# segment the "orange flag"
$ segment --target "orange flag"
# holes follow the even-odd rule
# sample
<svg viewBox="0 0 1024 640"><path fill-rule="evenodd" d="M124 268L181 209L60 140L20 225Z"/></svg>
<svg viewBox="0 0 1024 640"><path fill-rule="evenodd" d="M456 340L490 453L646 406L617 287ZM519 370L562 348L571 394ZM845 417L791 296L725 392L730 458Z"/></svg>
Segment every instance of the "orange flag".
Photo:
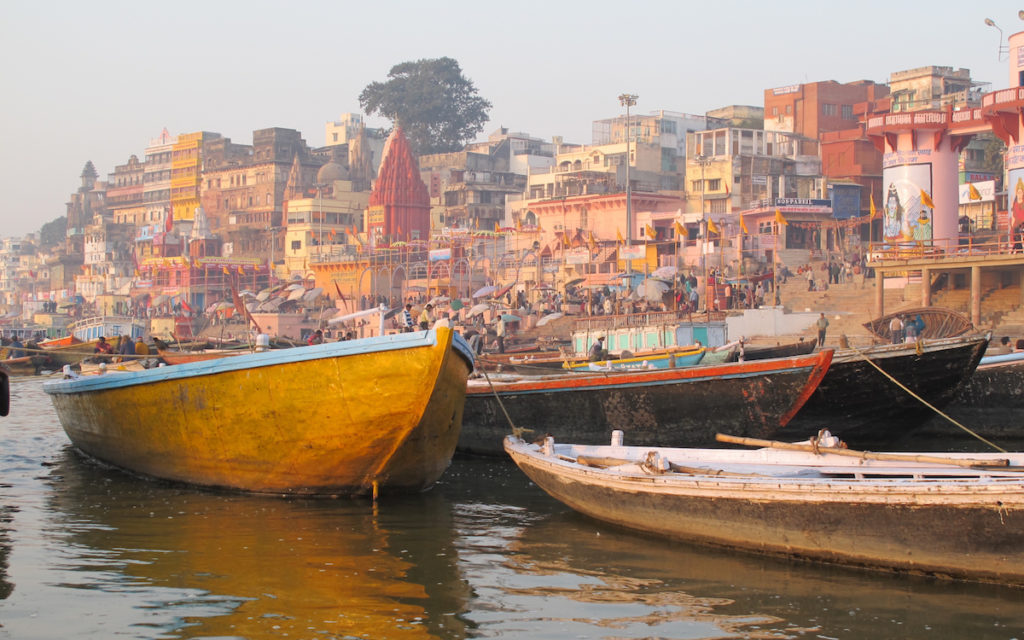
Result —
<svg viewBox="0 0 1024 640"><path fill-rule="evenodd" d="M783 225L788 225L788 222L783 216L780 209L776 209L775 216L775 220L778 224Z"/></svg>
<svg viewBox="0 0 1024 640"><path fill-rule="evenodd" d="M618 229L616 230L617 242L620 244L624 244L624 240L622 236L620 231Z"/></svg>
<svg viewBox="0 0 1024 640"><path fill-rule="evenodd" d="M870 219L874 219L877 215L877 209L873 197L873 192L870 196Z"/></svg>
<svg viewBox="0 0 1024 640"><path fill-rule="evenodd" d="M674 230L678 237L682 237L686 236L686 231L684 227L676 220L673 225Z"/></svg>
<svg viewBox="0 0 1024 640"><path fill-rule="evenodd" d="M739 219L739 221L740 227L743 233L749 234L749 231L746 225L742 215L741 215Z"/></svg>
<svg viewBox="0 0 1024 640"><path fill-rule="evenodd" d="M707 228L710 233L720 234L720 232L718 228L715 224L713 220L709 218L707 222Z"/></svg>
<svg viewBox="0 0 1024 640"><path fill-rule="evenodd" d="M920 191L920 196L921 204L926 207L933 209L936 208L929 194L922 189Z"/></svg>
<svg viewBox="0 0 1024 640"><path fill-rule="evenodd" d="M969 190L969 196L970 200L981 200L982 196L974 184L970 183L968 184Z"/></svg>

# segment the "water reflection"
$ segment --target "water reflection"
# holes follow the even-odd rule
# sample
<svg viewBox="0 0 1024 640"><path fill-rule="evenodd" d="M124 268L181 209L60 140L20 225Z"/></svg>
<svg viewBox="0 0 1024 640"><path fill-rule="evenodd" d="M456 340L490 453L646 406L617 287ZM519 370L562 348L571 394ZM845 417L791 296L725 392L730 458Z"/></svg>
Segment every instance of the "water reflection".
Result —
<svg viewBox="0 0 1024 640"><path fill-rule="evenodd" d="M138 480L112 470L104 470L70 452L54 467L48 528L64 550L65 587L107 591L145 584L149 599L166 587L170 598L144 606L178 612L179 620L165 637L290 637L461 638L466 634L460 618L467 592L459 578L451 536L450 507L439 493L384 501L376 507L365 501L293 500L204 492ZM416 499L415 510L402 501Z"/></svg>
<svg viewBox="0 0 1024 640"><path fill-rule="evenodd" d="M463 501L457 508L455 521L462 573L475 589L465 617L490 637L573 638L709 638L886 637L943 639L974 638L1014 638L1024 627L1024 607L1019 607L1021 591L995 586L937 581L933 578L899 575L726 551L661 540L618 529L571 512L512 474L503 480L493 473L481 473L480 493L489 497L487 502Z"/></svg>
<svg viewBox="0 0 1024 640"><path fill-rule="evenodd" d="M930 640L1024 638L1021 591L862 571L687 546L620 530L577 515L536 488L510 461L461 457L429 493L384 501L290 500L199 491L137 479L81 459L70 448L38 383L16 384L12 414L0 423L0 638L273 638L534 638L574 640L578 638L892 638Z"/></svg>

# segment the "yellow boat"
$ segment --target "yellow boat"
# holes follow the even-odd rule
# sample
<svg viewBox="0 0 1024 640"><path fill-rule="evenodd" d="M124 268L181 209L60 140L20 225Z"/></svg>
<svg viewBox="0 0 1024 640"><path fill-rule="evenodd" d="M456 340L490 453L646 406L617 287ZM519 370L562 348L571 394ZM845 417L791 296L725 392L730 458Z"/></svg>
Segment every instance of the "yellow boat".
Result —
<svg viewBox="0 0 1024 640"><path fill-rule="evenodd" d="M72 443L87 455L137 474L185 483L263 493L307 495L359 495L383 489L420 490L432 485L448 466L460 432L467 378L473 367L472 352L464 340L445 326L430 330L263 352L132 372L117 372L57 380L43 384Z"/></svg>

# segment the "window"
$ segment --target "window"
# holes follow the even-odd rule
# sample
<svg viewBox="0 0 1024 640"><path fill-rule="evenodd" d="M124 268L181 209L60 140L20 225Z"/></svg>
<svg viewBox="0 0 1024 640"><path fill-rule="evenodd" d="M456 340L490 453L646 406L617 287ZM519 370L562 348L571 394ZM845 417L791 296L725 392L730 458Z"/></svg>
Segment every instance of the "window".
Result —
<svg viewBox="0 0 1024 640"><path fill-rule="evenodd" d="M691 191L696 192L702 192L702 180L692 180L691 183Z"/></svg>
<svg viewBox="0 0 1024 640"><path fill-rule="evenodd" d="M785 112L787 115L791 114L792 109L792 105L788 104L787 104L785 108Z"/></svg>
<svg viewBox="0 0 1024 640"><path fill-rule="evenodd" d="M777 106L773 106L772 109L772 115L778 115L779 113L778 107Z"/></svg>
<svg viewBox="0 0 1024 640"><path fill-rule="evenodd" d="M302 244L301 240L293 240L291 243L291 248L293 251L297 251L301 250L302 246Z"/></svg>
<svg viewBox="0 0 1024 640"><path fill-rule="evenodd" d="M708 185L708 191L720 191L722 187L721 186L721 179L717 178L713 179L710 179L707 181Z"/></svg>
<svg viewBox="0 0 1024 640"><path fill-rule="evenodd" d="M824 103L822 105L822 114L826 116L836 116L836 104Z"/></svg>
<svg viewBox="0 0 1024 640"><path fill-rule="evenodd" d="M842 119L846 120L850 120L854 119L853 114L853 109L852 105L842 105L841 107L842 115Z"/></svg>

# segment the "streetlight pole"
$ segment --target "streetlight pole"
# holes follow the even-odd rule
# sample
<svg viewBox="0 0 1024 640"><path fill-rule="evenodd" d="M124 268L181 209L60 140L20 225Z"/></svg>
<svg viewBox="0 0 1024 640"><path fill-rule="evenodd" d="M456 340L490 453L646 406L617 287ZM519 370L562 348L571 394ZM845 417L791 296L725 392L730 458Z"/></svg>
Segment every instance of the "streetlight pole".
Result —
<svg viewBox="0 0 1024 640"><path fill-rule="evenodd" d="M630 140L631 136L630 117L630 107L637 104L638 95L625 93L618 96L620 104L626 108L626 166L625 170L626 212L627 231L626 238L626 244L629 248L632 243L632 209L630 175L630 166L631 162L630 153ZM631 261L627 264L631 265Z"/></svg>

